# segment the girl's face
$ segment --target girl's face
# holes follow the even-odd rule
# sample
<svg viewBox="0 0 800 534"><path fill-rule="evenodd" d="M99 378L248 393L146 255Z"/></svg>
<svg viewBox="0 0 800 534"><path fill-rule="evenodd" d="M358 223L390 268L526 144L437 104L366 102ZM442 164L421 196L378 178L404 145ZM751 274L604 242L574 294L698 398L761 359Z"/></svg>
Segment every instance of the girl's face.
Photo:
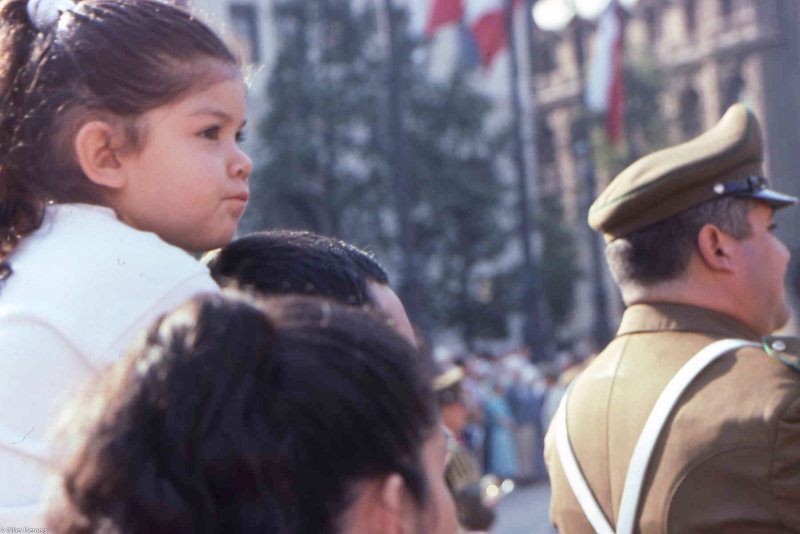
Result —
<svg viewBox="0 0 800 534"><path fill-rule="evenodd" d="M245 85L240 76L230 76L174 102L146 112L139 121L141 145L138 150L119 155L118 160L125 177L124 185L110 194L110 201L124 222L141 230L153 232L169 243L190 251L205 251L221 246L231 240L246 205L249 193L247 180L252 168L252 161L239 147L245 120ZM232 71L231 67L221 64L216 66Z"/></svg>

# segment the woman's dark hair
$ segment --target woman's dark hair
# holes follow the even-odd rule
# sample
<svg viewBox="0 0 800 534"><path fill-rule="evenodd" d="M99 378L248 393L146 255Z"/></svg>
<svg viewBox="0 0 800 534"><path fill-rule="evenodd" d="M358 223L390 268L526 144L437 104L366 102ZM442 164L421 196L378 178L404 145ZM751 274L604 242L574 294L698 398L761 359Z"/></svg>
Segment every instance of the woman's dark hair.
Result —
<svg viewBox="0 0 800 534"><path fill-rule="evenodd" d="M319 295L352 305L361 306L374 303L367 283L371 281L387 285L389 280L386 272L370 254L341 240L304 231L275 230L254 233L239 238L219 249L209 253L202 259L208 266L212 276L222 287L235 286L255 291L261 295L296 294Z"/></svg>
<svg viewBox="0 0 800 534"><path fill-rule="evenodd" d="M429 495L420 451L438 422L433 396L413 349L392 328L366 312L313 297L280 297L257 305L241 296L211 295L195 299L157 322L135 350L105 373L83 396L75 400L64 424L66 435L60 450L67 450L60 472L55 501L47 520L58 532L159 533L265 532L322 534L340 532L345 514L361 482L399 472L413 498L423 507Z"/></svg>
<svg viewBox="0 0 800 534"><path fill-rule="evenodd" d="M213 31L185 10L153 0L82 0L62 13L51 27L37 28L29 18L25 0L0 0L0 262L12 251L20 239L40 226L47 202L79 202L105 204L99 192L82 173L71 148L74 135L85 121L92 118L120 118L132 149L139 146L134 120L144 112L175 100L203 81L209 83L212 72L195 60L208 58L238 67L238 61L231 51Z"/></svg>

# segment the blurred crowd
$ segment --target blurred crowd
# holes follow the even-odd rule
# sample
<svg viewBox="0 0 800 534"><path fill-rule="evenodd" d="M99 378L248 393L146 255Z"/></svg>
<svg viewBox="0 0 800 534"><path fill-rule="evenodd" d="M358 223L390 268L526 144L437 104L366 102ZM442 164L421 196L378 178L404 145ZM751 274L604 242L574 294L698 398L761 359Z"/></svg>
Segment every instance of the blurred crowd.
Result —
<svg viewBox="0 0 800 534"><path fill-rule="evenodd" d="M568 385L588 361L586 352L576 349L561 352L554 362L532 363L530 351L526 348L500 353L481 352L471 353L457 353L438 346L430 355L437 370L434 384L444 424L455 440L455 453L447 472L448 483L455 497L461 524L471 532L484 532L490 529L494 519L493 506L517 485L527 485L547 478L543 455L544 435Z"/></svg>

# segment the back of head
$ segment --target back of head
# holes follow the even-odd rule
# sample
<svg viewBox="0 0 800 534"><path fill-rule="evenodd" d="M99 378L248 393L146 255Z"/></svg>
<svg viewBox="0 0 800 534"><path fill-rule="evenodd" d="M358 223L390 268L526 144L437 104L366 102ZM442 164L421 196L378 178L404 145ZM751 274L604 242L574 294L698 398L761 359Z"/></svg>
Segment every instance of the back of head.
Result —
<svg viewBox="0 0 800 534"><path fill-rule="evenodd" d="M308 232L286 231L266 231L244 236L211 253L204 258L214 279L223 287L238 286L253 290L263 295L296 294L319 295L352 305L374 304L368 288L368 282L388 283L388 275L370 254L342 241Z"/></svg>
<svg viewBox="0 0 800 534"><path fill-rule="evenodd" d="M390 328L365 312L318 299L301 297L276 299L262 306L234 296L206 296L181 307L155 324L142 344L99 379L83 398L77 400L65 423L68 449L49 521L59 532L178 533L254 532L336 534L361 482L400 473L412 498L423 504L428 496L420 450L437 421L432 393L418 369L414 351Z"/></svg>
<svg viewBox="0 0 800 534"><path fill-rule="evenodd" d="M185 10L152 0L82 0L72 5L66 0L58 4L44 0L0 0L0 155L0 261L12 250L19 239L37 228L41 223L44 206L49 202L80 202L104 204L103 194L83 174L76 160L73 145L75 135L81 125L90 119L118 120L125 131L126 143L132 149L139 148L140 134L134 120L147 111L171 102L201 85L219 80L220 70L209 67L210 60L237 67L237 59L215 33Z"/></svg>
<svg viewBox="0 0 800 534"><path fill-rule="evenodd" d="M696 250L698 233L704 225L711 224L740 241L751 234L747 215L755 202L765 203L775 209L794 204L798 199L768 189L763 166L763 141L758 120L751 110L740 104L734 104L716 125L695 139L644 156L622 171L597 198L589 210L589 225L603 233L607 244L606 253L612 274L620 287L636 286L643 287L679 278L685 271L691 256Z"/></svg>

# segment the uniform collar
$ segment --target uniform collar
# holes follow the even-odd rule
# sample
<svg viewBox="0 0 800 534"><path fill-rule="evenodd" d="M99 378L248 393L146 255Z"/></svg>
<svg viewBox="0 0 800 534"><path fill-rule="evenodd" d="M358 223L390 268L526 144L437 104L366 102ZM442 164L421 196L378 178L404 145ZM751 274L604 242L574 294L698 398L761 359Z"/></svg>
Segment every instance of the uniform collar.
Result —
<svg viewBox="0 0 800 534"><path fill-rule="evenodd" d="M617 336L635 333L660 331L693 332L726 338L740 338L759 341L762 337L738 320L726 314L705 308L683 304L669 303L648 303L646 304L635 304L627 308L623 315Z"/></svg>

